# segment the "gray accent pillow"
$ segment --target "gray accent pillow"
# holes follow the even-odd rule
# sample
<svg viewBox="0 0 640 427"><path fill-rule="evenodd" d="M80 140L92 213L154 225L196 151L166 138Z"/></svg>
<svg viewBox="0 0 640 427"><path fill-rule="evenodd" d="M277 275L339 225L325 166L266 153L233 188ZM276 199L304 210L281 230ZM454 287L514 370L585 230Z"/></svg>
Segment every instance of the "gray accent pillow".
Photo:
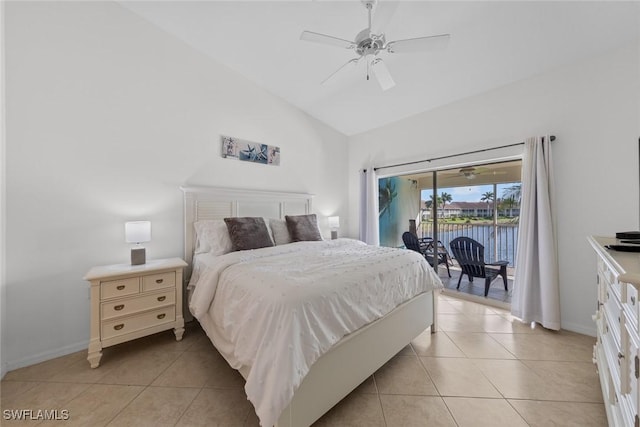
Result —
<svg viewBox="0 0 640 427"><path fill-rule="evenodd" d="M317 218L315 214L309 214L307 215L285 216L285 218L291 239L293 242L306 241L319 241L323 240L320 232L318 228Z"/></svg>
<svg viewBox="0 0 640 427"><path fill-rule="evenodd" d="M281 219L269 219L269 224L272 234L273 239L276 246L278 245L287 244L292 242L291 237L288 230L286 221Z"/></svg>
<svg viewBox="0 0 640 427"><path fill-rule="evenodd" d="M224 218L234 250L235 251L247 250L273 246L273 242L263 218L259 217L233 217L231 218Z"/></svg>

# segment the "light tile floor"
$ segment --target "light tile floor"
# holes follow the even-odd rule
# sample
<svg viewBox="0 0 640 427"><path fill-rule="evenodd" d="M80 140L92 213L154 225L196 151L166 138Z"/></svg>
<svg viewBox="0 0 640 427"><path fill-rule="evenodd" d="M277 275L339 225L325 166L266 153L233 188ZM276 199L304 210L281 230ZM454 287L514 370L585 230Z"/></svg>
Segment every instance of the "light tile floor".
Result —
<svg viewBox="0 0 640 427"><path fill-rule="evenodd" d="M315 426L510 426L606 426L606 418L598 379L591 357L594 338L564 331L552 332L539 328L533 329L514 320L507 311L445 296L439 296L439 331L435 334L423 333L317 422ZM44 422L40 424L73 426L255 426L259 423L244 393L242 377L228 366L196 324L190 324L181 342L176 342L171 331L105 349L99 369L90 369L84 351L7 373L1 384L1 409L67 409L71 418L65 422ZM36 424L40 422L17 422L2 420L1 425Z"/></svg>

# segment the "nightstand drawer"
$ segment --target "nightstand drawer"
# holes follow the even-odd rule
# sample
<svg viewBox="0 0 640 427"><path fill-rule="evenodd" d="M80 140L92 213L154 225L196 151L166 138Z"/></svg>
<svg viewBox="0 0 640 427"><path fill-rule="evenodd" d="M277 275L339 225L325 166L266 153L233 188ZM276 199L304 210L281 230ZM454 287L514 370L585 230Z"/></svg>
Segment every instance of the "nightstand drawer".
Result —
<svg viewBox="0 0 640 427"><path fill-rule="evenodd" d="M113 298L123 296L129 295L136 294L140 292L140 281L138 277L134 277L132 278L102 282L101 291L101 299Z"/></svg>
<svg viewBox="0 0 640 427"><path fill-rule="evenodd" d="M103 340L115 337L165 323L172 322L175 320L175 306L171 306L134 316L106 321L102 324L102 338Z"/></svg>
<svg viewBox="0 0 640 427"><path fill-rule="evenodd" d="M106 320L147 310L168 305L171 305L175 303L175 290L171 289L163 292L110 302L102 304L101 311L101 319Z"/></svg>
<svg viewBox="0 0 640 427"><path fill-rule="evenodd" d="M175 272L167 272L158 274L143 276L142 279L142 287L143 291L147 291L169 287L175 287L176 280L175 279Z"/></svg>

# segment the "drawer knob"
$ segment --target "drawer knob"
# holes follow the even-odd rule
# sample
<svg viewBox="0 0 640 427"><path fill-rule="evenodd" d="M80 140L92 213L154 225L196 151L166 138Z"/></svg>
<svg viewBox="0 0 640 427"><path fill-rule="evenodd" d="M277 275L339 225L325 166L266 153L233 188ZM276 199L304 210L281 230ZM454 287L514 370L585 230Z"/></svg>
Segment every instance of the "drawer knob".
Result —
<svg viewBox="0 0 640 427"><path fill-rule="evenodd" d="M119 325L115 325L114 328L116 330L121 330L124 326L124 324L117 324Z"/></svg>
<svg viewBox="0 0 640 427"><path fill-rule="evenodd" d="M125 289L125 285L119 285L118 287L117 285L117 290L121 290Z"/></svg>
<svg viewBox="0 0 640 427"><path fill-rule="evenodd" d="M166 296L161 296L156 299L161 302L162 301L166 300Z"/></svg>
<svg viewBox="0 0 640 427"><path fill-rule="evenodd" d="M119 311L123 309L124 308L124 304L122 304L114 306L114 310Z"/></svg>
<svg viewBox="0 0 640 427"><path fill-rule="evenodd" d="M156 279L156 281L154 281L158 284L162 284L163 283L163 279Z"/></svg>
<svg viewBox="0 0 640 427"><path fill-rule="evenodd" d="M618 359L623 359L625 357L624 354L623 355L620 351L618 354Z"/></svg>
<svg viewBox="0 0 640 427"><path fill-rule="evenodd" d="M162 318L166 317L166 314L164 313L157 315L158 320L159 319L164 319Z"/></svg>
<svg viewBox="0 0 640 427"><path fill-rule="evenodd" d="M636 301L636 300L635 296L631 296L630 300L631 300L632 305L635 305Z"/></svg>

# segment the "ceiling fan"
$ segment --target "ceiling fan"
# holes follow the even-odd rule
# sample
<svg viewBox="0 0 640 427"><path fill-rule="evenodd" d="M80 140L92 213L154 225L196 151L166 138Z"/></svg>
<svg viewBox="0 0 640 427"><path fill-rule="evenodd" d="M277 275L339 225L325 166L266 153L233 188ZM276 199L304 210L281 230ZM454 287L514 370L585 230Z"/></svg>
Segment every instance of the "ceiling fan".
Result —
<svg viewBox="0 0 640 427"><path fill-rule="evenodd" d="M501 171L493 170L486 168L465 167L459 170L459 174L470 180L475 179L477 175L486 174L501 175L506 173L505 171Z"/></svg>
<svg viewBox="0 0 640 427"><path fill-rule="evenodd" d="M372 10L379 0L361 0L368 12L368 27L359 32L352 41L324 34L310 31L303 31L300 37L301 40L331 45L354 50L357 56L349 61L325 79L322 84L328 81L346 67L355 65L364 58L367 66L366 77L368 81L372 70L382 90L387 90L393 87L395 83L386 65L378 54L383 52L392 53L404 53L421 51L444 47L449 42L450 34L444 34L406 39L391 41L387 41L384 33L375 34L372 30L371 25Z"/></svg>

